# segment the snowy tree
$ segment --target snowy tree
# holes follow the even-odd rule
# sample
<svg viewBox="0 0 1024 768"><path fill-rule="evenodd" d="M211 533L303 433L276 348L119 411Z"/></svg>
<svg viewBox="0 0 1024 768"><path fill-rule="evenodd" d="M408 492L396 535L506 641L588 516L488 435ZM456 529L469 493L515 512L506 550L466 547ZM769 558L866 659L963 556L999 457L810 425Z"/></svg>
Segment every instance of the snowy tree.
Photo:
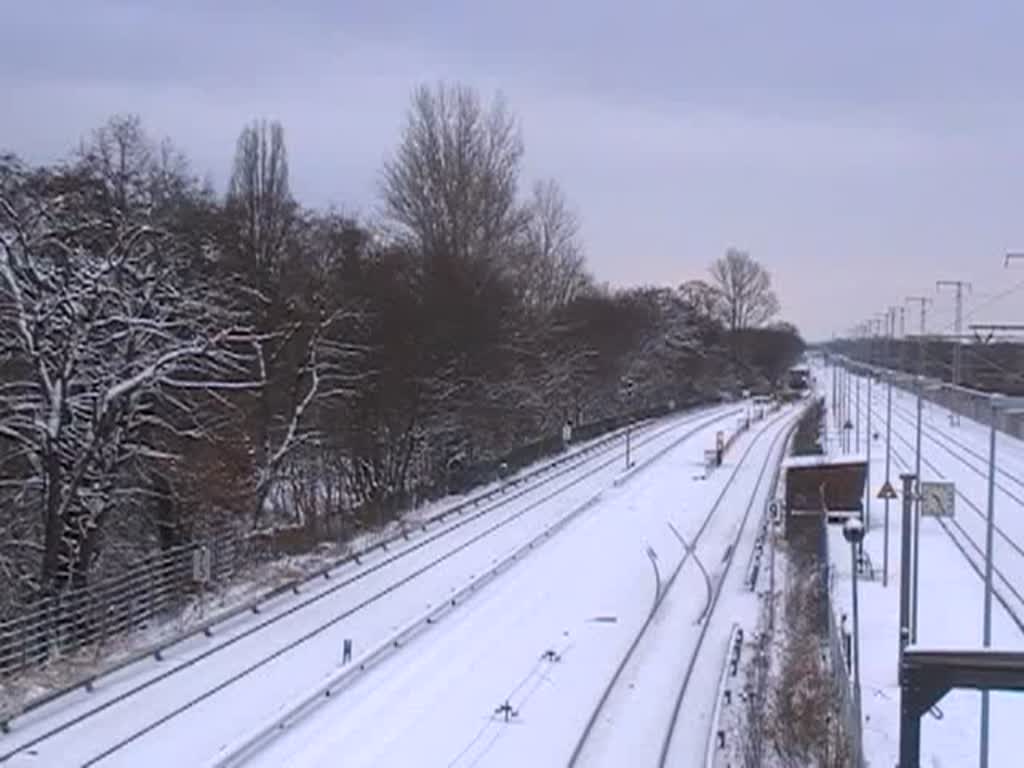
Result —
<svg viewBox="0 0 1024 768"><path fill-rule="evenodd" d="M10 165L0 195L0 321L4 365L15 372L0 390L0 429L9 452L0 461L23 472L23 493L37 509L42 528L38 586L47 590L84 582L102 547L104 528L126 498L146 491L138 482L138 462L171 458L161 447L163 433L198 439L202 429L184 396L189 392L254 385L248 375L251 334L217 311L216 295L179 280L194 254L147 216L128 216L126 210L152 211L142 198L136 200L133 174L142 170L126 159L117 165L114 187L88 163L54 171L32 171Z"/></svg>
<svg viewBox="0 0 1024 768"><path fill-rule="evenodd" d="M237 277L234 305L256 331L252 347L258 379L265 384L253 394L256 407L249 426L253 435L253 521L258 525L294 455L318 437L313 413L323 399L350 394L351 364L358 356L358 347L346 341L340 329L359 315L357 310L343 307L323 289L331 271L332 232L319 218L303 217L291 195L283 127L278 123L255 121L240 133L225 209L229 232L222 242L227 266Z"/></svg>
<svg viewBox="0 0 1024 768"><path fill-rule="evenodd" d="M400 144L393 158L386 163L381 191L385 215L400 237L411 242L427 259L486 260L500 267L511 243L521 233L525 217L516 197L523 148L517 123L500 97L486 107L476 92L467 86L440 84L434 87L421 86L414 92Z"/></svg>

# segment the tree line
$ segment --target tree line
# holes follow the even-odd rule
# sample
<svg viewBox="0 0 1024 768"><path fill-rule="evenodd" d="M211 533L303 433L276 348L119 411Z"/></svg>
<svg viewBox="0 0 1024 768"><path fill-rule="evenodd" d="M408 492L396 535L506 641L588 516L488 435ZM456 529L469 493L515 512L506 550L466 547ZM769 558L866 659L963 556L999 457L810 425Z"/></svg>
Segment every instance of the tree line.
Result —
<svg viewBox="0 0 1024 768"><path fill-rule="evenodd" d="M416 497L441 492L455 472L557 433L567 419L579 424L774 380L803 348L794 327L768 324L779 310L766 271L746 254L733 250L713 265L709 282L618 290L598 285L587 270L577 217L554 179L522 188L523 146L518 122L500 98L488 102L467 86L420 86L412 96L400 141L380 173L378 221L302 206L291 193L284 128L259 120L241 130L225 195L200 179L170 141L154 141L136 116L114 116L61 162L34 167L12 154L0 155L0 568L4 607L128 568L137 556L186 542L213 526L231 525L242 532L285 521L315 527L334 520L342 536L395 515Z"/></svg>

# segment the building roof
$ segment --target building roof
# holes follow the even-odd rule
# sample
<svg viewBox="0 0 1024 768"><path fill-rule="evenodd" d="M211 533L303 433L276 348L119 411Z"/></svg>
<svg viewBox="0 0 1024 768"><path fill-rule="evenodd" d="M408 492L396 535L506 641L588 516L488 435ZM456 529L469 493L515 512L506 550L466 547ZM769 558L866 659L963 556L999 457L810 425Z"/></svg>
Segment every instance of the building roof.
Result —
<svg viewBox="0 0 1024 768"><path fill-rule="evenodd" d="M782 464L783 469L800 468L808 468L832 466L847 466L867 463L867 457L865 453L849 453L851 454L819 455L808 455L787 457Z"/></svg>

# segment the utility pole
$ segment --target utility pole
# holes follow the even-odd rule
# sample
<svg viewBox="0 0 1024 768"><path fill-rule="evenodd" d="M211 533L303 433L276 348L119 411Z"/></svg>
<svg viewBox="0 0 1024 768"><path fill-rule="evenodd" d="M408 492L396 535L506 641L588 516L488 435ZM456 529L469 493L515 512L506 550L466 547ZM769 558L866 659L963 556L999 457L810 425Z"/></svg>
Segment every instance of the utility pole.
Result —
<svg viewBox="0 0 1024 768"><path fill-rule="evenodd" d="M955 291L955 333L956 339L953 352L953 364L952 379L954 386L961 384L961 350L963 327L963 291L965 287L971 292L971 283L964 281L938 280L936 284L936 290L940 292L943 287L952 287Z"/></svg>
<svg viewBox="0 0 1024 768"><path fill-rule="evenodd" d="M900 339L904 338L906 334L905 326L906 314L905 310L906 310L905 306L899 306L900 322Z"/></svg>
<svg viewBox="0 0 1024 768"><path fill-rule="evenodd" d="M920 307L919 348L918 375L923 375L924 371L925 343L927 307L932 301L930 298L922 296L912 296L905 299L906 303L918 303Z"/></svg>
<svg viewBox="0 0 1024 768"><path fill-rule="evenodd" d="M892 429L892 377L891 372L887 377L886 430L886 485L891 487L891 458L892 454L891 447ZM885 500L884 552L883 557L883 587L887 587L889 563L889 530L891 494L887 494Z"/></svg>
<svg viewBox="0 0 1024 768"><path fill-rule="evenodd" d="M832 394L831 405L834 418L838 418L837 414L838 400L838 356L833 356L832 363Z"/></svg>
<svg viewBox="0 0 1024 768"><path fill-rule="evenodd" d="M875 344L875 354L871 364L882 368L886 367L884 360L887 351L888 341L884 336L883 331L883 320L881 314L876 314L873 318L872 324L873 324Z"/></svg>
<svg viewBox="0 0 1024 768"><path fill-rule="evenodd" d="M1024 405L1024 398L999 395L991 395L989 401L990 406L989 445L987 484L987 498L984 576L985 588L983 606L983 648L991 647L992 623L992 610L993 552L995 524L994 520L996 503L995 498L997 462L996 457L998 423L1000 412L1019 411ZM989 764L989 692L985 689L982 693L979 767L986 768Z"/></svg>
<svg viewBox="0 0 1024 768"><path fill-rule="evenodd" d="M903 503L901 533L901 566L899 616L899 659L902 664L904 648L910 643L910 592L911 570L911 529L913 513L914 495L914 489L917 478L914 474L902 474L901 478L902 482L902 499Z"/></svg>
<svg viewBox="0 0 1024 768"><path fill-rule="evenodd" d="M912 556L911 597L910 642L917 643L919 551L921 508L922 501L921 488L923 394L924 378L918 375L916 383L917 396L916 411L915 468L915 487Z"/></svg>
<svg viewBox="0 0 1024 768"><path fill-rule="evenodd" d="M995 488L996 456L997 414L996 400L992 400L991 413L988 483L988 494L986 524L984 612L983 617L983 644L986 649L991 646L992 575L993 571L993 539L995 504L994 492ZM988 690L982 692L981 712L979 765L985 768L989 765L989 714L990 703Z"/></svg>
<svg viewBox="0 0 1024 768"><path fill-rule="evenodd" d="M872 437L872 380L875 373L869 368L867 378L867 407L865 436L866 440L866 451L865 504L865 519L866 531L871 529L871 499L872 495L871 484Z"/></svg>
<svg viewBox="0 0 1024 768"><path fill-rule="evenodd" d="M859 454L861 449L861 420L860 416L861 394L861 376L857 375L855 381L855 404L854 408L855 416L855 452Z"/></svg>
<svg viewBox="0 0 1024 768"><path fill-rule="evenodd" d="M891 306L886 310L887 326L887 337L891 340L892 345L899 354L893 356L893 360L891 360L888 367L892 368L901 367L903 364L903 359L902 350L903 344L902 340L898 340L896 334L896 321L897 307Z"/></svg>
<svg viewBox="0 0 1024 768"><path fill-rule="evenodd" d="M850 435L850 429L845 429L845 424L853 425L852 413L853 405L853 384L852 380L853 376L852 370L848 364L845 371L846 391L845 406L846 420L844 424L844 432L846 432L846 452L849 453L852 448L852 435Z"/></svg>

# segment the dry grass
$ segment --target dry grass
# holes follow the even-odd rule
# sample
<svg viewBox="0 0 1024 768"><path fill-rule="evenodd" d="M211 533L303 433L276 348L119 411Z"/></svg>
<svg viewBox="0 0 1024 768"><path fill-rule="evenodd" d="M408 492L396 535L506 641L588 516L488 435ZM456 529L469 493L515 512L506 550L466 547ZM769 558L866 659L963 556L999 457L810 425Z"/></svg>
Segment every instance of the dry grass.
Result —
<svg viewBox="0 0 1024 768"><path fill-rule="evenodd" d="M790 541L785 595L781 596L784 619L764 653L757 655L748 672L751 681L746 698L746 725L742 748L743 765L747 768L774 766L778 768L846 768L854 764L845 722L841 714L842 692L830 666L827 623L822 622L823 611L830 611L821 582L822 572L802 548L796 553Z"/></svg>

